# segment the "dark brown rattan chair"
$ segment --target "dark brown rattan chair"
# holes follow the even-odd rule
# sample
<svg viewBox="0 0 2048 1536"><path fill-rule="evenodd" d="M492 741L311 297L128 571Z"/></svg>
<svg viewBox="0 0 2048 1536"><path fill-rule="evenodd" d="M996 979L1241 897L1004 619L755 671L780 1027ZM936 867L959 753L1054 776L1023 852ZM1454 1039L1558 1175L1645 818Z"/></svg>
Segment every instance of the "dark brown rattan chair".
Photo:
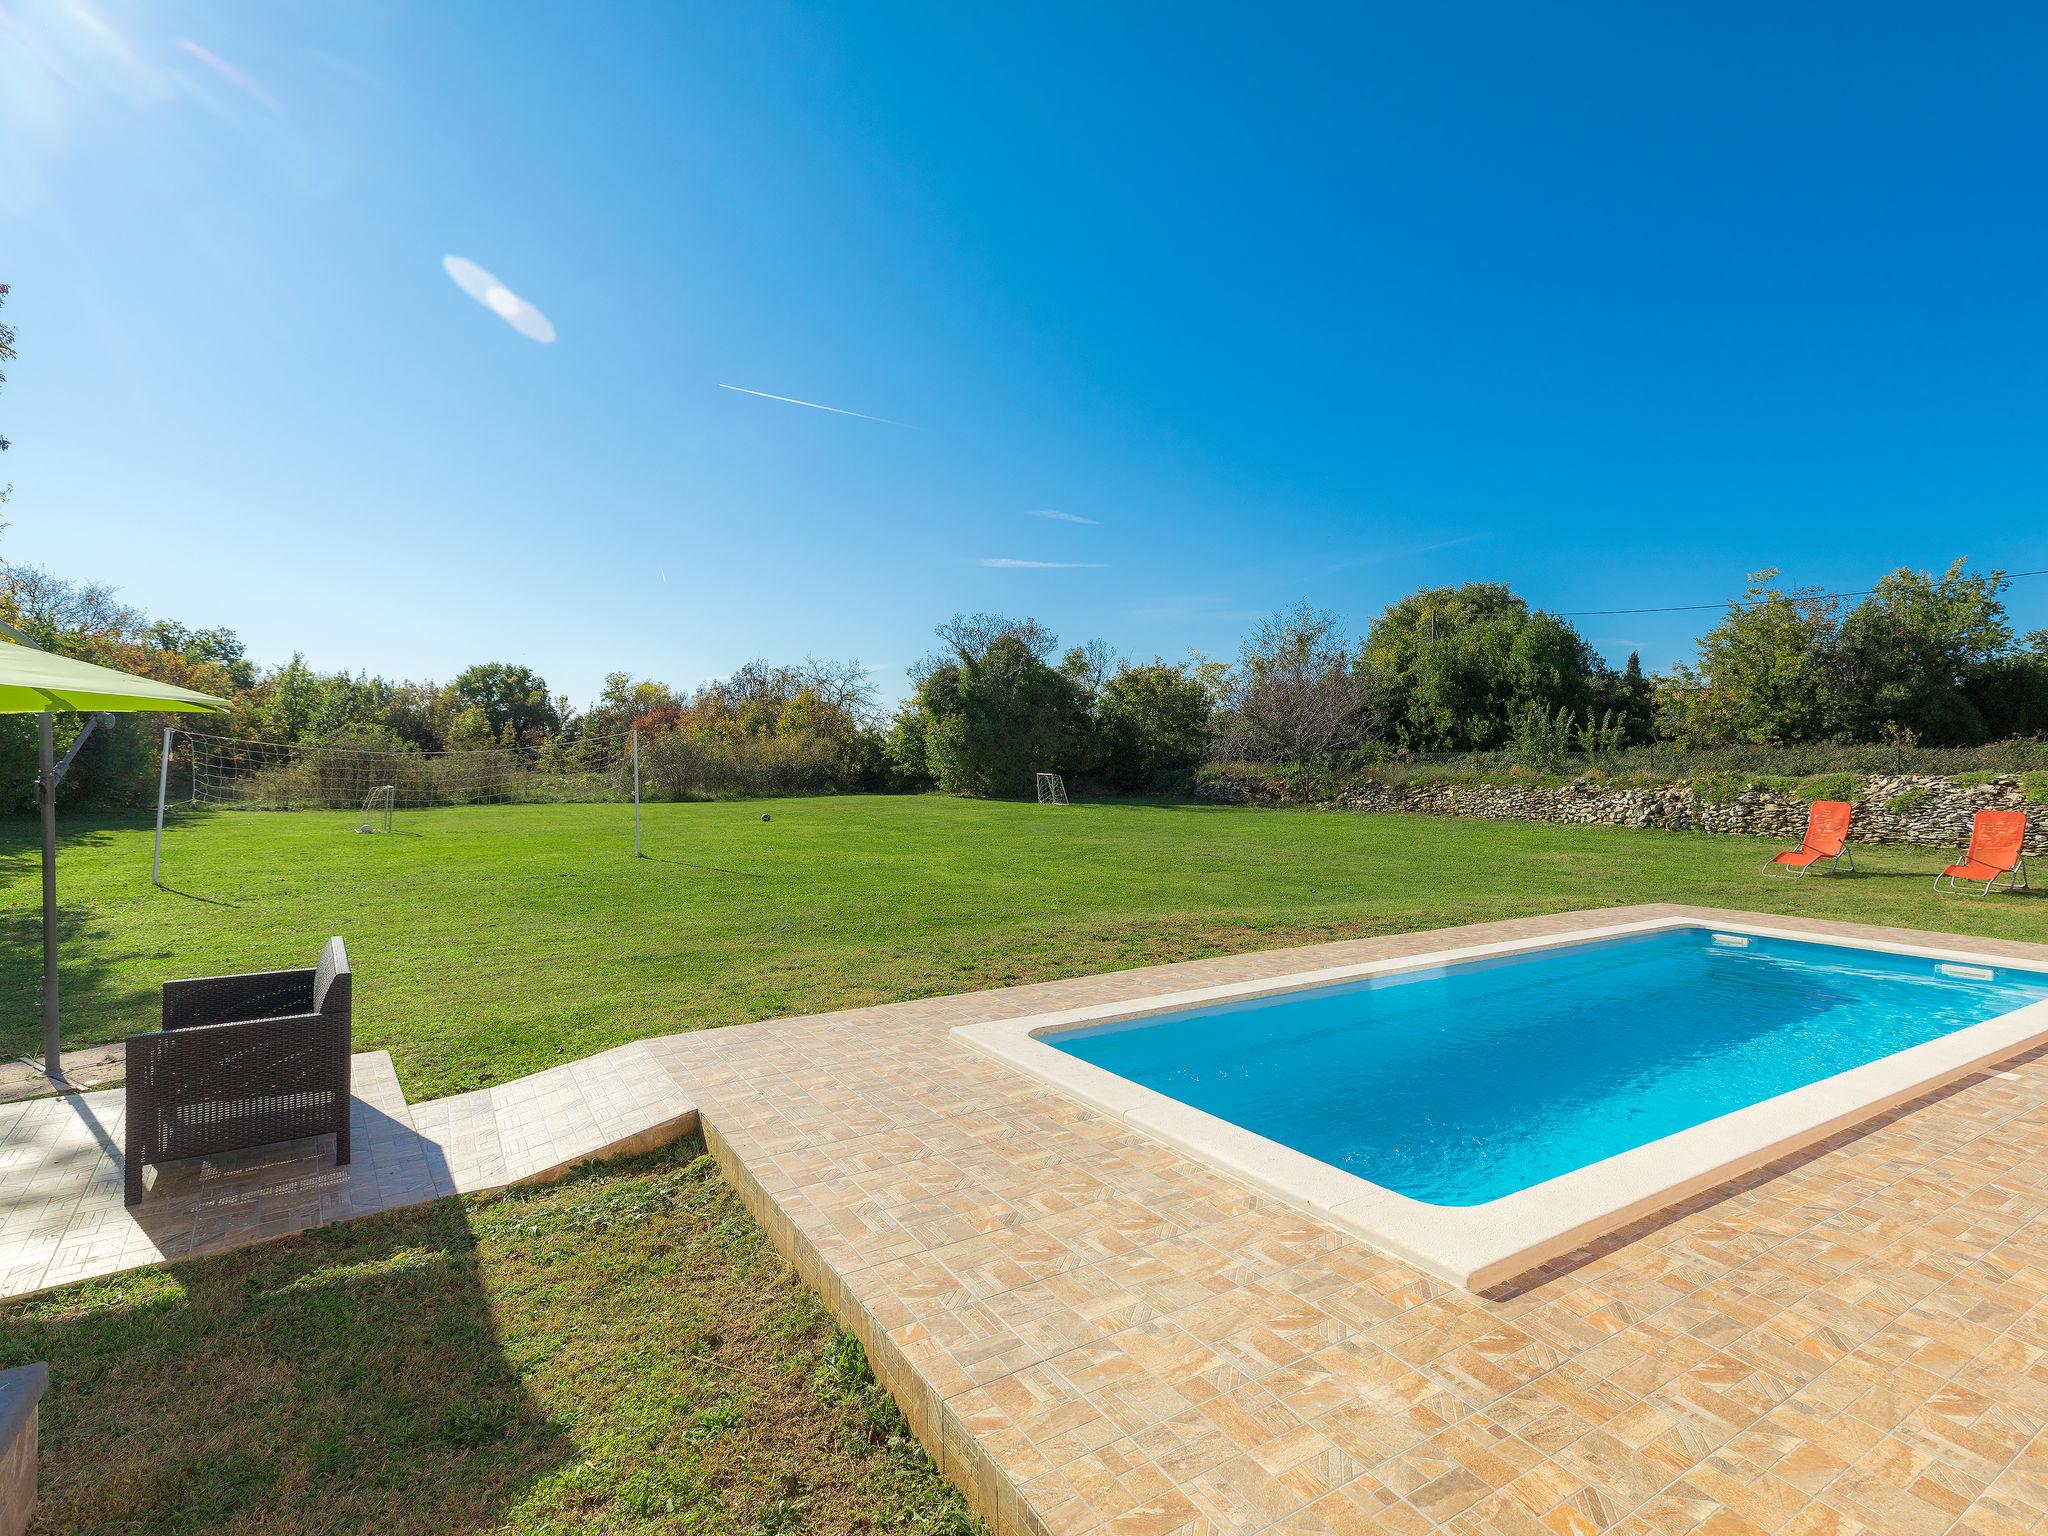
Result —
<svg viewBox="0 0 2048 1536"><path fill-rule="evenodd" d="M352 982L344 941L337 935L326 943L315 968L165 982L162 1032L128 1036L126 1048L125 1202L132 1207L143 1198L143 1165L331 1133L336 1137L336 1165L350 1162L350 1082Z"/></svg>

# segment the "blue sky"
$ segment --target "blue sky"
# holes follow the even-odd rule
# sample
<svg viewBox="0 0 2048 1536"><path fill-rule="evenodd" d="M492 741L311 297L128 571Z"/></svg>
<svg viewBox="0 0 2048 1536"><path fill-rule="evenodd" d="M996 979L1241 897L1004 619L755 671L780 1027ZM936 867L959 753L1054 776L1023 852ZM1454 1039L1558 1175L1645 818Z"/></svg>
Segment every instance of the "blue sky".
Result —
<svg viewBox="0 0 2048 1536"><path fill-rule="evenodd" d="M256 657L442 679L475 659L524 660L581 701L613 667L688 685L756 655L859 657L889 696L946 614L996 608L1140 656L1231 653L1258 616L1298 599L1340 611L1354 630L1414 586L1490 578L1560 611L1697 603L1731 595L1755 567L1846 590L1902 563L2048 567L2048 277L2038 80L2048 17L2039 7L1745 6L1030 7L123 4L0 0L0 268L22 352L0 401L15 499L1 551L117 587L151 613L239 629ZM1581 618L1600 650L1668 666L1711 614ZM441 265L451 253L481 265L546 314L558 339L537 344L462 293ZM2048 579L2012 591L2022 627L2048 625ZM863 413L836 415L719 388L724 383Z"/></svg>

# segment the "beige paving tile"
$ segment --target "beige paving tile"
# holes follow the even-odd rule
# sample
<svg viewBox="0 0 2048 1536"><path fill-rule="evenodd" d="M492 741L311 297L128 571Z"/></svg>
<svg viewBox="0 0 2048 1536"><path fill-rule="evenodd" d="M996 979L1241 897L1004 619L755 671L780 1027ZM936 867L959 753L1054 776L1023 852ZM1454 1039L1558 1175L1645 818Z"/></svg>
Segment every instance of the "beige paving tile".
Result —
<svg viewBox="0 0 2048 1536"><path fill-rule="evenodd" d="M2048 1058L1967 1084L1587 1248L1489 1300L1459 1293L954 1045L951 1025L1583 925L1584 914L1218 960L668 1038L648 1047L704 1109L706 1128L785 1248L875 1323L877 1367L917 1377L946 1466L1006 1530L1659 1533L1918 1529L1936 1519L1986 1534L2027 1527L2048 1499L2048 1223Z"/></svg>

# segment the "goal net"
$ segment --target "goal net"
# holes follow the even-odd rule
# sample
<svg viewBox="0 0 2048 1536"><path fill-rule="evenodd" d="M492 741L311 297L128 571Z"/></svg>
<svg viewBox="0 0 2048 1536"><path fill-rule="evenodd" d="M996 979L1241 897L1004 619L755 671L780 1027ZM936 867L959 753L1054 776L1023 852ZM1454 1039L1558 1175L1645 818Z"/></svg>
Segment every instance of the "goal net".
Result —
<svg viewBox="0 0 2048 1536"><path fill-rule="evenodd" d="M395 786L383 785L371 789L365 799L363 807L363 820L356 830L360 833L387 833L391 832L395 805Z"/></svg>
<svg viewBox="0 0 2048 1536"><path fill-rule="evenodd" d="M198 805L261 810L329 810L359 813L368 821L375 795L379 812L447 806L629 800L634 795L629 733L551 741L540 747L428 752L338 743L275 743L179 731L174 733L174 754L190 772L190 801Z"/></svg>
<svg viewBox="0 0 2048 1536"><path fill-rule="evenodd" d="M1062 776L1054 772L1037 772L1036 777L1037 802L1041 805L1065 806L1069 803Z"/></svg>

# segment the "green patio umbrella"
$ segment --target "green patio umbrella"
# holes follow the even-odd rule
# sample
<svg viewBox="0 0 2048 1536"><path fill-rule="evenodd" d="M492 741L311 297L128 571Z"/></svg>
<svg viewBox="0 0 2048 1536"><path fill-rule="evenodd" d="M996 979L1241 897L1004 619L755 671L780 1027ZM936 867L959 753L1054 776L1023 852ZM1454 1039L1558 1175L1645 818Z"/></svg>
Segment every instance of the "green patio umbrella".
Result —
<svg viewBox="0 0 2048 1536"><path fill-rule="evenodd" d="M54 712L63 711L92 715L128 712L217 712L227 710L228 702L199 692L41 650L10 625L0 622L0 713L40 715L39 787L42 824L42 912L44 959L42 1010L45 1073L54 1080L60 1079L60 1046L56 916L55 789L71 757L61 766L54 763Z"/></svg>

